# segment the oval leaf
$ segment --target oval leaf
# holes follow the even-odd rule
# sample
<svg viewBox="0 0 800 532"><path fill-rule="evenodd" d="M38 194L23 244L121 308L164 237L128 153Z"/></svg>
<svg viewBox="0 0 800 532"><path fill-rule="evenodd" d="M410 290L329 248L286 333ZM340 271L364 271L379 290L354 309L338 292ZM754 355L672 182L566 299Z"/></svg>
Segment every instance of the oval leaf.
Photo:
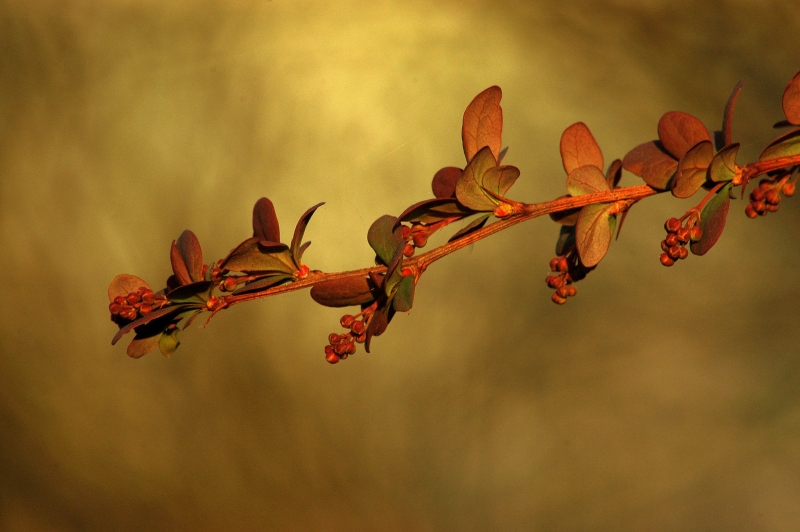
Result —
<svg viewBox="0 0 800 532"><path fill-rule="evenodd" d="M720 182L731 181L734 177L736 172L735 167L735 160L739 147L739 143L734 143L723 148L715 155L710 164L708 172L709 178L715 182Z"/></svg>
<svg viewBox="0 0 800 532"><path fill-rule="evenodd" d="M374 299L369 283L366 277L346 277L331 280L315 284L311 289L310 293L312 298L319 304L330 307L342 307L360 305L371 303Z"/></svg>
<svg viewBox="0 0 800 532"><path fill-rule="evenodd" d="M782 105L784 113L787 119L791 124L800 125L800 72L798 72L787 85L787 86L783 94Z"/></svg>
<svg viewBox="0 0 800 532"><path fill-rule="evenodd" d="M570 173L566 181L566 187L568 191L572 196L576 196L600 192L606 192L610 190L608 183L601 169L592 165L578 167Z"/></svg>
<svg viewBox="0 0 800 532"><path fill-rule="evenodd" d="M162 334L160 332L154 335L141 337L137 334L131 341L126 350L127 355L137 359L152 351L159 343Z"/></svg>
<svg viewBox="0 0 800 532"><path fill-rule="evenodd" d="M451 242L458 239L483 227L491 214L485 214L480 216L473 221L469 224L461 229L450 238L447 242Z"/></svg>
<svg viewBox="0 0 800 532"><path fill-rule="evenodd" d="M708 131L700 120L686 113L677 111L673 111L664 114L659 121L658 128L658 133L659 139L668 153L670 153L675 159L679 159L692 147L700 142L712 140Z"/></svg>
<svg viewBox="0 0 800 532"><path fill-rule="evenodd" d="M285 274L280 274L278 275L272 275L260 278L246 284L240 288L232 292L233 295L236 295L249 292L266 289L292 279L292 277Z"/></svg>
<svg viewBox="0 0 800 532"><path fill-rule="evenodd" d="M395 311L400 312L408 312L412 309L415 290L415 280L414 275L405 275L397 286L392 302Z"/></svg>
<svg viewBox="0 0 800 532"><path fill-rule="evenodd" d="M621 179L622 173L622 162L620 159L616 159L610 164L606 174L606 180L610 189L616 188L619 183Z"/></svg>
<svg viewBox="0 0 800 532"><path fill-rule="evenodd" d="M500 106L502 95L501 89L495 85L483 91L474 98L465 111L463 119L462 134L463 147L467 162L471 161L476 154L484 147L489 147L495 160L499 157L503 122L502 110Z"/></svg>
<svg viewBox="0 0 800 532"><path fill-rule="evenodd" d="M691 243L690 248L693 254L698 255L704 255L713 247L720 237L724 229L727 216L729 211L730 201L729 192L732 186L732 182L721 188L718 192L706 205L701 213L700 227L702 231L702 237L699 241Z"/></svg>
<svg viewBox="0 0 800 532"><path fill-rule="evenodd" d="M669 186L670 180L673 176L677 167L677 160L662 150L658 143L652 141L639 145L626 154L623 160L623 168L640 177L651 187L658 190L666 190Z"/></svg>
<svg viewBox="0 0 800 532"><path fill-rule="evenodd" d="M800 129L795 129L780 136L771 142L769 146L763 151L758 160L763 161L800 154Z"/></svg>
<svg viewBox="0 0 800 532"><path fill-rule="evenodd" d="M497 166L489 168L483 175L483 187L490 192L497 196L504 197L506 193L515 182L520 174L519 169L513 166L507 166Z"/></svg>
<svg viewBox="0 0 800 532"><path fill-rule="evenodd" d="M581 261L586 267L592 267L599 263L605 255L611 242L616 222L616 216L608 215L614 204L605 204L589 205L583 208L576 224L576 243Z"/></svg>
<svg viewBox="0 0 800 532"><path fill-rule="evenodd" d="M109 302L113 302L116 297L120 296L125 297L130 293L136 291L141 287L147 288L152 290L148 284L143 280L136 276L128 274L120 274L114 278L108 288L108 292Z"/></svg>
<svg viewBox="0 0 800 532"><path fill-rule="evenodd" d="M371 337L381 335L387 328L394 314L394 308L390 305L385 305L376 309L376 310L366 330L365 352L370 353Z"/></svg>
<svg viewBox="0 0 800 532"><path fill-rule="evenodd" d="M291 253L285 246L282 250L271 252L260 244L257 237L253 237L244 241L231 252L222 263L221 268L236 272L276 272L292 274L298 270L294 263Z"/></svg>
<svg viewBox="0 0 800 532"><path fill-rule="evenodd" d="M480 150L468 164L459 178L456 185L456 196L458 200L463 206L476 211L494 211L498 202L485 193L482 188L483 176L488 169L496 166L496 160L489 147L485 147Z"/></svg>
<svg viewBox="0 0 800 532"><path fill-rule="evenodd" d="M678 168L672 189L672 193L675 197L682 198L686 198L690 197L705 183L708 169L714 156L713 147L711 141L703 141L692 148L682 157L678 164Z"/></svg>
<svg viewBox="0 0 800 532"><path fill-rule="evenodd" d="M179 237L176 244L187 270L191 280L195 282L203 280L203 261L202 250L199 241L193 232L185 229Z"/></svg>
<svg viewBox="0 0 800 532"><path fill-rule="evenodd" d="M578 122L568 127L562 134L560 144L560 151L563 165L565 170L568 175L578 168L584 166L590 165L596 167L602 171L604 164L602 152L599 146L587 126L582 122Z"/></svg>
<svg viewBox="0 0 800 532"><path fill-rule="evenodd" d="M392 260L399 246L403 245L402 231L397 223L397 218L390 215L385 215L374 221L368 231L367 239L369 244L375 252L384 265L388 265Z"/></svg>
<svg viewBox="0 0 800 532"><path fill-rule="evenodd" d="M176 328L168 333L166 332L160 336L158 345L161 352L165 357L169 358L171 354L175 352L181 343L178 339L178 329Z"/></svg>
<svg viewBox="0 0 800 532"><path fill-rule="evenodd" d="M294 231L290 247L291 253L295 260L296 265L299 267L302 254L301 249L302 240L306 229L309 223L311 218L317 209L325 203L321 202L308 209L302 214L297 223Z"/></svg>
<svg viewBox="0 0 800 532"><path fill-rule="evenodd" d="M432 183L432 190L436 198L454 198L456 183L463 170L455 167L446 167L439 170L434 176Z"/></svg>
<svg viewBox="0 0 800 532"><path fill-rule="evenodd" d="M429 223L439 221L446 218L457 218L469 215L474 213L474 211L467 209L458 203L457 199L445 198L436 198L434 199L424 200L408 207L397 219L396 225L402 222L410 222Z"/></svg>
<svg viewBox="0 0 800 532"><path fill-rule="evenodd" d="M722 146L716 147L719 149L732 143L732 126L733 114L736 100L743 84L743 80L740 80L734 88L730 95L725 107L722 125Z"/></svg>
<svg viewBox="0 0 800 532"><path fill-rule="evenodd" d="M205 303L210 297L210 290L214 283L211 281L199 281L178 287L166 294L167 300L174 301L184 302L192 300L199 303Z"/></svg>
<svg viewBox="0 0 800 532"><path fill-rule="evenodd" d="M184 261L181 252L177 246L176 241L173 241L171 245L170 254L171 265L176 279L180 285L188 284L192 282L192 278Z"/></svg>
<svg viewBox="0 0 800 532"><path fill-rule="evenodd" d="M262 197L256 203L253 210L253 234L259 241L272 242L281 242L279 224L273 204L268 198Z"/></svg>
<svg viewBox="0 0 800 532"><path fill-rule="evenodd" d="M154 320L168 316L173 316L179 313L203 307L200 305L194 304L184 305L174 305L155 310L145 316L127 324L119 330L112 340L112 346L123 336L132 330L146 325Z"/></svg>

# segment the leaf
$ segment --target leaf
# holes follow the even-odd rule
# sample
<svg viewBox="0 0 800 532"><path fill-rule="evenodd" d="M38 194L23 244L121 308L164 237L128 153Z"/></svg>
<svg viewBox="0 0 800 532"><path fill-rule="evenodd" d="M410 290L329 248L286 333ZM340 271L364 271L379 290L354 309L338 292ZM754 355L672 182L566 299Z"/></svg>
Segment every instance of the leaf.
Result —
<svg viewBox="0 0 800 532"><path fill-rule="evenodd" d="M203 280L203 262L202 249L198 240L194 233L189 230L184 230L177 240L176 245L179 251L184 264L186 266L189 276L192 281L199 281Z"/></svg>
<svg viewBox="0 0 800 532"><path fill-rule="evenodd" d="M445 167L436 172L432 181L432 190L436 198L454 198L456 183L463 170L455 167Z"/></svg>
<svg viewBox="0 0 800 532"><path fill-rule="evenodd" d="M606 175L606 180L609 186L609 188L613 190L618 185L622 175L622 161L619 159L615 159L609 166Z"/></svg>
<svg viewBox="0 0 800 532"><path fill-rule="evenodd" d="M448 242L454 241L483 227L491 214L485 214L478 217L469 224L461 229L450 238Z"/></svg>
<svg viewBox="0 0 800 532"><path fill-rule="evenodd" d="M759 157L759 161L763 161L800 154L800 129L794 129L778 137L769 144Z"/></svg>
<svg viewBox="0 0 800 532"><path fill-rule="evenodd" d="M800 72L798 72L787 85L787 86L783 94L782 103L783 110L786 117L789 122L796 125L800 125Z"/></svg>
<svg viewBox="0 0 800 532"><path fill-rule="evenodd" d="M400 312L408 312L412 309L415 290L415 280L414 275L405 275L398 285L393 297L392 302L395 311Z"/></svg>
<svg viewBox="0 0 800 532"><path fill-rule="evenodd" d="M574 169L568 176L566 182L566 187L569 193L573 196L610 191L608 183L601 169L593 165L587 165Z"/></svg>
<svg viewBox="0 0 800 532"><path fill-rule="evenodd" d="M161 335L158 345L161 352L165 357L168 357L177 350L180 344L178 337L178 329L176 328Z"/></svg>
<svg viewBox="0 0 800 532"><path fill-rule="evenodd" d="M692 147L702 141L712 141L711 137L708 131L701 121L693 116L683 112L673 111L664 114L659 121L658 128L658 133L659 139L668 153L670 153L675 159L679 159Z"/></svg>
<svg viewBox="0 0 800 532"><path fill-rule="evenodd" d="M567 251L575 245L575 226L567 226L565 225L561 227L555 250L556 255L560 256L565 255Z"/></svg>
<svg viewBox="0 0 800 532"><path fill-rule="evenodd" d="M403 245L402 229L396 224L397 218L390 215L385 215L374 221L368 231L367 239L370 245L384 265L388 265L394 256L399 246Z"/></svg>
<svg viewBox="0 0 800 532"><path fill-rule="evenodd" d="M287 247L279 251L270 251L260 244L257 236L246 240L232 250L222 263L221 268L235 272L276 272L292 274L298 270Z"/></svg>
<svg viewBox="0 0 800 532"><path fill-rule="evenodd" d="M393 258L387 266L387 270L383 278L383 283L381 286L387 296L391 295L395 288L402 278L402 264L404 256L403 251L404 245L399 246Z"/></svg>
<svg viewBox="0 0 800 532"><path fill-rule="evenodd" d="M698 255L703 255L709 251L716 243L720 237L724 229L727 216L729 211L730 201L729 192L732 187L732 183L728 183L720 189L714 197L709 201L701 212L700 227L702 231L702 237L699 241L691 243L690 248L693 254Z"/></svg>
<svg viewBox="0 0 800 532"><path fill-rule="evenodd" d="M112 346L123 336L132 330L144 326L157 319L178 314L187 310L194 310L203 307L197 304L183 304L181 305L172 305L155 310L144 316L122 327L117 333L112 340Z"/></svg>
<svg viewBox="0 0 800 532"><path fill-rule="evenodd" d="M677 160L662 150L656 140L639 145L626 154L623 160L623 168L640 177L650 186L658 190L666 190L669 186L669 181L673 176L677 167Z"/></svg>
<svg viewBox="0 0 800 532"><path fill-rule="evenodd" d="M233 295L237 295L259 290L266 289L292 279L292 276L284 274L279 274L277 275L271 275L263 277L248 283L236 290L232 292Z"/></svg>
<svg viewBox="0 0 800 532"><path fill-rule="evenodd" d="M497 166L489 168L484 174L482 180L482 184L485 189L497 196L504 197L506 193L515 182L520 174L519 169L511 165L505 166Z"/></svg>
<svg viewBox="0 0 800 532"><path fill-rule="evenodd" d="M711 181L718 182L731 181L735 175L735 160L739 147L739 143L735 143L722 148L714 157L709 166L708 174Z"/></svg>
<svg viewBox="0 0 800 532"><path fill-rule="evenodd" d="M740 80L734 88L730 95L725 107L723 116L722 127L722 145L716 147L719 149L732 143L732 123L735 104L739 93L743 85L743 80Z"/></svg>
<svg viewBox="0 0 800 532"><path fill-rule="evenodd" d="M367 304L374 301L370 285L366 277L344 277L315 284L312 288L310 292L312 299L323 306L332 307L343 307Z"/></svg>
<svg viewBox="0 0 800 532"><path fill-rule="evenodd" d="M126 350L127 355L133 358L137 359L152 351L159 343L162 333L158 333L150 336L143 336L141 337L137 334L131 341Z"/></svg>
<svg viewBox="0 0 800 532"><path fill-rule="evenodd" d="M297 256L295 257L298 262L300 262L307 248L311 245L311 241L307 241L300 246Z"/></svg>
<svg viewBox="0 0 800 532"><path fill-rule="evenodd" d="M279 224L273 204L268 198L262 197L255 203L253 211L253 236L260 241L278 243L281 241Z"/></svg>
<svg viewBox="0 0 800 532"><path fill-rule="evenodd" d="M695 194L698 189L705 183L709 165L714 157L714 151L711 141L703 141L692 148L682 157L678 164L678 168L672 189L672 193L675 197L682 198L688 198Z"/></svg>
<svg viewBox="0 0 800 532"><path fill-rule="evenodd" d="M560 151L563 165L565 170L568 175L578 168L584 166L590 165L596 167L602 171L604 164L602 152L599 146L587 126L582 122L578 122L568 127L562 134L560 144Z"/></svg>
<svg viewBox="0 0 800 532"><path fill-rule="evenodd" d="M167 293L166 296L168 300L178 302L193 301L191 302L205 303L211 295L209 293L214 283L211 281L200 281L181 286Z"/></svg>
<svg viewBox="0 0 800 532"><path fill-rule="evenodd" d="M573 226L577 223L577 219L582 207L577 207L569 210L552 213L549 215L552 220L564 226ZM563 198L572 197L568 195L563 196Z"/></svg>
<svg viewBox="0 0 800 532"><path fill-rule="evenodd" d="M462 206L456 199L446 198L436 198L434 199L424 200L408 207L397 219L396 225L402 222L410 222L429 223L438 221L448 218L458 218L469 215L475 212Z"/></svg>
<svg viewBox="0 0 800 532"><path fill-rule="evenodd" d="M581 261L585 267L592 267L599 263L605 255L611 242L616 224L616 217L608 214L615 204L607 203L605 204L589 205L583 208L576 224L576 243Z"/></svg>
<svg viewBox="0 0 800 532"><path fill-rule="evenodd" d="M301 249L302 240L306 229L309 223L311 218L317 209L324 204L324 202L320 202L307 210L302 214L297 223L294 231L290 247L290 251L295 260L296 265L299 267L302 254Z"/></svg>
<svg viewBox="0 0 800 532"><path fill-rule="evenodd" d="M495 160L499 157L501 146L501 139L503 123L503 117L500 102L502 95L501 89L495 85L483 91L474 98L465 111L463 119L462 134L463 147L467 162L470 162L483 147L489 147Z"/></svg>
<svg viewBox="0 0 800 532"><path fill-rule="evenodd" d="M143 280L136 276L128 274L120 274L113 279L108 288L108 292L109 302L113 302L115 298L119 296L126 297L129 293L137 291L141 287L147 288L152 290L148 284Z"/></svg>
<svg viewBox="0 0 800 532"><path fill-rule="evenodd" d="M184 261L181 253L174 240L171 245L170 254L171 265L176 279L180 285L188 284L192 282L192 278Z"/></svg>
<svg viewBox="0 0 800 532"><path fill-rule="evenodd" d="M376 309L374 314L366 330L365 352L370 353L370 346L372 337L381 335L387 328L395 312L393 307L387 304Z"/></svg>
<svg viewBox="0 0 800 532"><path fill-rule="evenodd" d="M463 206L476 211L494 211L497 205L496 201L488 196L482 189L483 179L483 175L488 169L496 166L496 160L489 147L484 147L471 159L456 183L456 196L458 200Z"/></svg>

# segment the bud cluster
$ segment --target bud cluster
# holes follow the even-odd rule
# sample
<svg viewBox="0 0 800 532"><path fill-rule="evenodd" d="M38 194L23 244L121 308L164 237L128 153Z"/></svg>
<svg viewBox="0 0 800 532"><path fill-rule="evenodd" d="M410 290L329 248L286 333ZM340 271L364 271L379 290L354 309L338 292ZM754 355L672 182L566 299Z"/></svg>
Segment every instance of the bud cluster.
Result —
<svg viewBox="0 0 800 532"><path fill-rule="evenodd" d="M356 352L356 343L364 343L366 340L366 329L372 316L374 311L374 307L370 307L355 316L348 314L343 315L340 320L341 326L350 331L344 334L331 333L328 338L329 344L325 346L325 350L326 360L333 365L341 359L345 359Z"/></svg>
<svg viewBox="0 0 800 532"><path fill-rule="evenodd" d="M686 220L685 224L680 220L676 218L671 218L666 221L664 226L668 236L661 243L661 248L663 252L660 256L660 262L665 266L669 267L675 264L676 260L686 259L690 253L686 247L687 243L699 241L702 237L702 230L698 224L698 216L694 215L689 215Z"/></svg>
<svg viewBox="0 0 800 532"><path fill-rule="evenodd" d="M577 290L573 283L584 278L591 268L587 268L581 264L576 251L574 249L564 255L555 257L550 262L550 270L557 275L548 275L545 280L549 287L555 290L551 298L553 302L560 305L566 303L567 297L573 297L577 294Z"/></svg>
<svg viewBox="0 0 800 532"><path fill-rule="evenodd" d="M425 225L420 223L412 223L411 226L402 225L402 235L403 239L406 243L403 253L405 257L409 258L413 256L416 248L421 248L425 246L431 234L440 228L438 224Z"/></svg>
<svg viewBox="0 0 800 532"><path fill-rule="evenodd" d="M147 315L154 310L161 308L166 302L166 297L162 294L156 294L149 288L142 286L135 291L131 292L125 296L117 296L109 305L109 309L112 321L121 325L130 322Z"/></svg>
<svg viewBox="0 0 800 532"><path fill-rule="evenodd" d="M745 209L745 213L749 218L753 219L759 216L763 216L770 212L775 212L779 209L779 205L781 198L781 193L787 197L793 196L796 190L796 186L794 182L787 182L787 178L777 180L766 178L760 180L758 187L752 191L749 197L750 202Z"/></svg>

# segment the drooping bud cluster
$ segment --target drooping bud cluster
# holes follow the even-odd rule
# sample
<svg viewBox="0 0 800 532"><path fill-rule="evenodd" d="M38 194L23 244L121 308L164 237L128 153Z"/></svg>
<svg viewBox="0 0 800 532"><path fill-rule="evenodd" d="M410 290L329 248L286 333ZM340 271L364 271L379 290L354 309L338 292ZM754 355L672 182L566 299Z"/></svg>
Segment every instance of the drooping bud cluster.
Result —
<svg viewBox="0 0 800 532"><path fill-rule="evenodd" d="M426 225L419 223L412 223L411 227L402 225L402 234L403 238L406 243L403 253L405 257L409 258L413 256L416 248L423 248L427 243L428 239L432 233L439 229L438 224Z"/></svg>
<svg viewBox="0 0 800 532"><path fill-rule="evenodd" d="M135 320L148 314L154 310L161 308L166 302L166 297L162 294L156 294L149 288L143 286L125 296L117 296L109 306L112 321L121 325Z"/></svg>
<svg viewBox="0 0 800 532"><path fill-rule="evenodd" d="M668 267L674 265L677 260L685 259L689 256L689 251L686 247L687 243L699 241L702 237L702 231L699 225L697 225L698 219L696 215L689 215L686 219L685 225L681 220L675 218L671 218L667 220L664 227L667 232L667 236L661 243L661 248L663 252L660 256L660 263Z"/></svg>
<svg viewBox="0 0 800 532"><path fill-rule="evenodd" d="M341 359L345 359L356 352L356 343L364 343L366 340L366 329L373 314L374 308L370 306L355 316L348 314L343 315L340 320L341 326L350 331L344 334L331 333L328 338L330 343L325 346L325 350L326 360L333 365Z"/></svg>
<svg viewBox="0 0 800 532"><path fill-rule="evenodd" d="M750 202L745 209L745 213L749 218L753 219L759 216L763 216L770 212L775 212L779 209L779 205L781 198L781 193L787 197L793 196L796 190L796 186L794 182L787 182L786 178L777 180L765 178L759 181L759 186L751 192L749 197Z"/></svg>
<svg viewBox="0 0 800 532"><path fill-rule="evenodd" d="M565 255L554 257L550 262L550 270L557 275L550 275L545 278L548 287L556 289L551 298L553 302L560 305L566 303L567 298L574 297L577 293L577 289L573 283L584 278L592 268L588 268L581 264L576 251L572 250Z"/></svg>

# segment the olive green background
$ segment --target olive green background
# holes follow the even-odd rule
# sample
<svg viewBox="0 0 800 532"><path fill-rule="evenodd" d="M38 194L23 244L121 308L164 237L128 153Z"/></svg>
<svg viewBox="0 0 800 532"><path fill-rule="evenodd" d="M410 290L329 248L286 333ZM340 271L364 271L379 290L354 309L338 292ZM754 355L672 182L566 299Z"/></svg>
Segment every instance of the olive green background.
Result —
<svg viewBox="0 0 800 532"><path fill-rule="evenodd" d="M663 221L699 202L654 197L633 208L618 242L565 307L555 307L544 283L558 228L545 218L518 226L433 265L421 280L411 315L399 315L372 349L330 367L322 351L342 312L316 306L304 291L243 305L220 314L208 328L191 327L170 360L155 352L137 361L108 344L116 329L108 320L106 287L117 273L133 273L160 288L169 273L168 244L188 227L198 235L210 262L249 235L251 205L262 195L274 200L286 237L305 208L326 200L309 227L308 265L330 271L367 266L373 258L364 236L373 219L430 196L430 179L439 167L462 164L460 117L473 96L494 83L504 88L506 161L523 171L510 196L533 203L565 193L557 143L564 128L580 119L590 126L609 161L654 136L659 116L670 109L691 112L715 130L731 87L745 78L734 125L742 162L753 160L772 137L784 86L800 66L800 11L795 1L381 1L4 1L0 1L0 240L3 278L0 311L0 530L797 530L800 526L800 383L797 199L787 200L779 213L752 222L743 215L744 202L734 201L725 235L710 253L665 269L657 262Z"/></svg>

